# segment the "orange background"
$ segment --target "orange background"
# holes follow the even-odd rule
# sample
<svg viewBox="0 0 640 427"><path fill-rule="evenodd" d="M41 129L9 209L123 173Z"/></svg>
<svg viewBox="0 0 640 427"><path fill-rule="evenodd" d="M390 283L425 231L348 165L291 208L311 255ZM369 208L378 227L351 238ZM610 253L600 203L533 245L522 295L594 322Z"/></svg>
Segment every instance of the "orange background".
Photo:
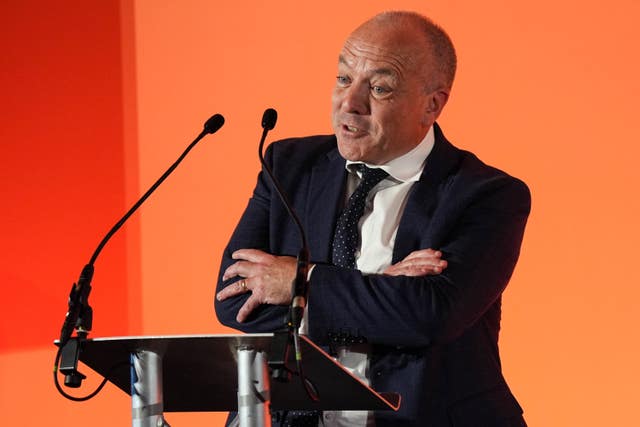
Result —
<svg viewBox="0 0 640 427"><path fill-rule="evenodd" d="M640 352L637 256L640 170L637 164L639 140L640 60L638 56L640 5L637 1L540 1L530 4L501 1L324 1L311 5L297 1L147 1L57 2L6 0L0 6L0 138L3 154L0 184L2 199L0 271L3 289L0 341L0 417L3 425L61 425L65 422L96 426L129 425L129 397L110 386L88 403L71 403L57 395L51 380L54 346L65 313L68 290L103 235L184 149L212 113L221 112L228 121L218 133L204 140L106 248L97 261L91 301L95 314L93 336L226 332L214 318L212 302L219 257L255 183L260 116L266 107L277 108L280 119L269 140L290 136L330 132L329 103L337 53L344 38L361 21L384 9L413 9L431 16L448 30L458 49L459 71L451 99L440 122L450 140L529 183L534 202L519 264L505 295L501 344L504 371L532 426L581 426L630 425L636 418ZM224 414L166 414L171 425L221 425ZM92 390L99 379L91 373L83 391Z"/></svg>

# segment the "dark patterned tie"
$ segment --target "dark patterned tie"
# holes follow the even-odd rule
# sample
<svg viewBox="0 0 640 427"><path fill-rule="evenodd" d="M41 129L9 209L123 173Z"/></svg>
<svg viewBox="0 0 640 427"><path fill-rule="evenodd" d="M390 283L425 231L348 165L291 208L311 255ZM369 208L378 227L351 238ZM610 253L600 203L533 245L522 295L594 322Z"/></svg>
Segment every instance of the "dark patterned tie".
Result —
<svg viewBox="0 0 640 427"><path fill-rule="evenodd" d="M369 168L362 164L358 164L357 168L361 173L362 178L360 183L356 189L351 195L341 215L338 219L334 235L333 244L332 261L334 265L342 267L355 268L355 253L360 244L360 236L358 228L359 221L363 214L366 200L368 194L375 185L388 176L388 173L381 169L377 168Z"/></svg>

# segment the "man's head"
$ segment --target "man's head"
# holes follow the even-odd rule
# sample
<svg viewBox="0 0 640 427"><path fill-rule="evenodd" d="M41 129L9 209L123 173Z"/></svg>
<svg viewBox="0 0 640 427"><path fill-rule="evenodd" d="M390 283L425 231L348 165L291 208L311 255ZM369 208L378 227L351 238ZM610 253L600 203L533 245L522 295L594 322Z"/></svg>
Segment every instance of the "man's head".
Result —
<svg viewBox="0 0 640 427"><path fill-rule="evenodd" d="M348 37L339 56L338 75L332 98L332 121L341 155L348 160L363 161L374 164L383 164L406 153L418 145L439 115L448 99L456 70L456 56L452 43L444 31L427 18L412 12L387 12L378 15L367 21L359 27Z"/></svg>

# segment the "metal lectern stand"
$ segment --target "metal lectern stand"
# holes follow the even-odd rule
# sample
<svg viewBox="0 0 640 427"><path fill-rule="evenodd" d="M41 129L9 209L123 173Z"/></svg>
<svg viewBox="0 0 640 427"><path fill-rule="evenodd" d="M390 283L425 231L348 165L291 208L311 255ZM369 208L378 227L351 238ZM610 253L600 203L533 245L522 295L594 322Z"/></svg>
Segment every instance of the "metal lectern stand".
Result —
<svg viewBox="0 0 640 427"><path fill-rule="evenodd" d="M309 399L297 375L289 382L270 381L266 360L273 334L248 334L244 335L215 335L107 338L91 339L84 342L80 360L122 390L132 395L132 427L157 427L168 426L163 416L163 412L222 411L238 411L241 427L270 425L270 410L398 410L400 398L396 393L377 393L356 378L306 337L300 336L306 376L318 392L319 401Z"/></svg>
<svg viewBox="0 0 640 427"><path fill-rule="evenodd" d="M240 346L237 350L238 391L237 394L239 423L241 427L250 427L271 426L270 408L269 379L267 364L267 357L265 353L261 351L257 351L248 346Z"/></svg>

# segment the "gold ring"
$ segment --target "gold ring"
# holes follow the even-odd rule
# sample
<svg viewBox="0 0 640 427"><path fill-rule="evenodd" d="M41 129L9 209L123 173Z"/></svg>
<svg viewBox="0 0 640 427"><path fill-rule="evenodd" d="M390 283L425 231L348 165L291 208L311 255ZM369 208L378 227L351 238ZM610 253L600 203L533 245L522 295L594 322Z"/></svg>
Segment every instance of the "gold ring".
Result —
<svg viewBox="0 0 640 427"><path fill-rule="evenodd" d="M244 290L246 290L247 289L246 282L243 278L240 282L240 287Z"/></svg>

